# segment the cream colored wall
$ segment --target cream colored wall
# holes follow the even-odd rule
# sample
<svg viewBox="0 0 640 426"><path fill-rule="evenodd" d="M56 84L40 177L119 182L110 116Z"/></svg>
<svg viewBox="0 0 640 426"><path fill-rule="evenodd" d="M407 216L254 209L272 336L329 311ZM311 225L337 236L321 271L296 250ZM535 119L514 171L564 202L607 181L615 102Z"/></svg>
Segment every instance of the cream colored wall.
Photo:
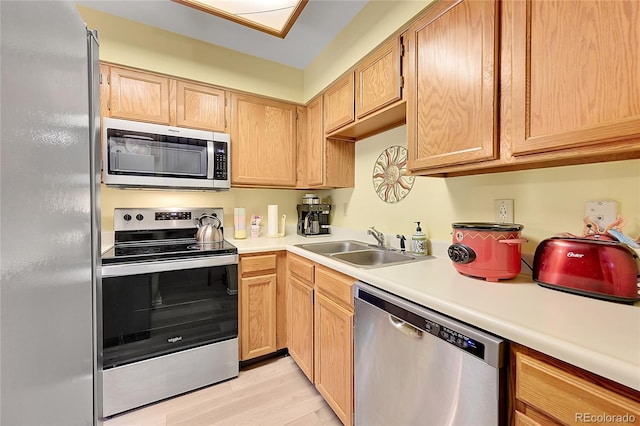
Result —
<svg viewBox="0 0 640 426"><path fill-rule="evenodd" d="M100 59L116 63L158 72L296 102L302 102L303 84L303 71L209 44L90 9L78 6L78 10L89 27L98 29L100 42ZM113 208L132 207L199 207L212 206L225 208L225 222L229 228L233 223L233 207L245 207L248 216L255 213L266 217L268 204L279 204L279 214L286 214L288 227L296 224L296 204L301 201L302 192L293 190L237 189L219 193L209 192L126 190L102 187L102 227L105 232L113 231Z"/></svg>
<svg viewBox="0 0 640 426"><path fill-rule="evenodd" d="M397 204L383 203L375 193L370 179L374 161L386 147L396 144L406 146L406 128L403 126L356 143L356 188L318 192L324 197L330 196L334 205L333 225L364 229L374 225L387 234L404 233L408 238L414 231L413 221L420 220L425 231L431 238L449 241L452 221L494 221L493 200L499 198L515 199L515 221L525 225L523 233L530 241L523 250L532 253L539 241L561 231L581 233L585 202L591 200L616 200L619 204L619 211L626 219L625 231L636 238L640 232L640 160L453 178L436 178L418 177L409 196ZM304 72L229 50L81 7L79 11L89 26L100 30L101 59L284 99L300 102L311 98L429 4L430 0L388 1L373 0L362 11ZM113 230L113 208L121 207L219 206L225 208L227 225L231 225L233 207L245 207L248 215L254 213L266 216L268 204L279 204L281 213L287 214L289 227L296 222L296 205L304 192L292 190L235 189L221 193L121 190L102 187L103 230ZM345 202L349 207L344 215Z"/></svg>
<svg viewBox="0 0 640 426"><path fill-rule="evenodd" d="M414 17L433 1L431 0L371 0L353 20L312 62L304 71L304 100L308 101L320 92L343 73Z"/></svg>
<svg viewBox="0 0 640 426"><path fill-rule="evenodd" d="M252 189L235 188L228 191L218 192L177 191L136 190L110 188L103 185L101 189L102 195L102 230L106 232L113 231L113 214L115 208L154 207L223 207L225 212L224 221L226 228L233 228L233 213L235 207L242 207L246 208L247 228L249 224L249 218L253 213L264 217L263 223L266 227L268 204L275 204L279 206L278 211L279 215L286 214L287 227L295 226L297 217L296 205L301 202L303 192L294 190ZM234 236L225 233L226 238Z"/></svg>
<svg viewBox="0 0 640 426"><path fill-rule="evenodd" d="M408 239L414 231L414 221L421 221L425 233L432 239L450 241L451 223L458 221L494 221L494 199L514 199L515 222L524 225L523 236L529 239L522 251L532 254L540 241L561 232L582 233L585 201L610 200L618 202L618 211L626 220L624 231L635 238L640 235L640 160L562 167L451 178L417 177L411 191L406 198L395 204L387 204L376 195L372 183L373 164L383 150L392 145L406 146L406 125L356 143L355 189L330 190L331 201L335 206L332 225L362 229L373 226L387 234L403 233ZM345 202L349 205L345 216L344 209Z"/></svg>
<svg viewBox="0 0 640 426"><path fill-rule="evenodd" d="M228 49L202 42L183 36L84 7L76 6L89 28L98 29L100 44L100 59L107 61L185 78L230 88L301 103L303 99L303 71Z"/></svg>

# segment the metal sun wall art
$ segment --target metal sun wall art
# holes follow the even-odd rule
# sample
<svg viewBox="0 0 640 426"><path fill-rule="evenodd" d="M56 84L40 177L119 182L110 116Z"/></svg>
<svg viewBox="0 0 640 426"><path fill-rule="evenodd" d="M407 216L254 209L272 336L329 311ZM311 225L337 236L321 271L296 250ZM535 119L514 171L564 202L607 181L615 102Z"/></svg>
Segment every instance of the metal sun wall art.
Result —
<svg viewBox="0 0 640 426"><path fill-rule="evenodd" d="M407 171L407 148L395 145L388 148L383 151L377 159L373 168L373 183L374 189L379 197L385 202L390 203L397 203L407 196L414 184L415 177L406 175Z"/></svg>

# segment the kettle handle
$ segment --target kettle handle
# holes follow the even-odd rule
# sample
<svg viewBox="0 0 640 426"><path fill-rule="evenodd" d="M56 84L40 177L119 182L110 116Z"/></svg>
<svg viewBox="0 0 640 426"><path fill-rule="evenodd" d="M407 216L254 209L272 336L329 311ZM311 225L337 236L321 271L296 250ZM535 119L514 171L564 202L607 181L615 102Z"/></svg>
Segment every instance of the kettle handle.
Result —
<svg viewBox="0 0 640 426"><path fill-rule="evenodd" d="M216 216L209 214L202 214L198 219L198 227L202 227L202 220L206 218L213 219L215 219L218 223L219 224L215 227L219 229L220 225L221 227L221 222L219 218Z"/></svg>

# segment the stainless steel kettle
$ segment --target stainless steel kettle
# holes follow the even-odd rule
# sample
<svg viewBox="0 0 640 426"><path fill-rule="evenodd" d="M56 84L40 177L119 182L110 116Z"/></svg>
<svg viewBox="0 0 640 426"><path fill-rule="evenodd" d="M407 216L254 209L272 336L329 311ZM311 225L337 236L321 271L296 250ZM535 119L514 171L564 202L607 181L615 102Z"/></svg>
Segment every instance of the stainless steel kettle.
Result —
<svg viewBox="0 0 640 426"><path fill-rule="evenodd" d="M196 241L201 244L207 244L212 243L219 242L223 241L223 236L221 228L220 230L221 223L220 219L213 215L207 214L202 214L198 219L198 229L196 235ZM211 223L203 224L203 219L209 219L217 222L217 224Z"/></svg>

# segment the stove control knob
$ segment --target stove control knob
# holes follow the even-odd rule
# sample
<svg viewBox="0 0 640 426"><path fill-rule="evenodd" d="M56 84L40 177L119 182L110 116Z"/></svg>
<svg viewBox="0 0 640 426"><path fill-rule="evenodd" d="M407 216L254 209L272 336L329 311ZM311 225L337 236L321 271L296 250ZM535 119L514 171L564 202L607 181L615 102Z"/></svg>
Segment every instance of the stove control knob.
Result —
<svg viewBox="0 0 640 426"><path fill-rule="evenodd" d="M474 250L468 246L462 244L456 243L458 244L452 244L448 249L448 254L451 260L455 263L463 264L467 264L473 262L476 258L476 254Z"/></svg>
<svg viewBox="0 0 640 426"><path fill-rule="evenodd" d="M129 222L132 218L130 214L125 214L123 217L124 220L128 222L128 220Z"/></svg>
<svg viewBox="0 0 640 426"><path fill-rule="evenodd" d="M144 218L145 217L141 214L138 214L137 213L136 218L138 221L142 221Z"/></svg>

